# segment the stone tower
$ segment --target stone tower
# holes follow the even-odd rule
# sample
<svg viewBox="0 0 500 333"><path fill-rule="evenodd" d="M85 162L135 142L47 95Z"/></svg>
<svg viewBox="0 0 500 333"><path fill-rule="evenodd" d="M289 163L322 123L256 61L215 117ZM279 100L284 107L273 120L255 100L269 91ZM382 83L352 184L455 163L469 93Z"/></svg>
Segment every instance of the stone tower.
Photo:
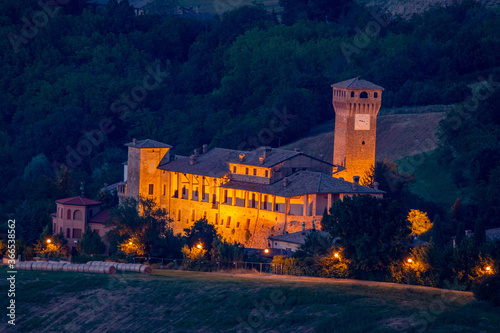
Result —
<svg viewBox="0 0 500 333"><path fill-rule="evenodd" d="M153 198L161 192L160 186L161 178L160 176L161 170L156 169L162 158L169 158L169 154L167 154L172 146L153 140L148 139L139 141L135 139L133 141L124 145L128 147L127 183L127 196L138 198L139 195Z"/></svg>
<svg viewBox="0 0 500 333"><path fill-rule="evenodd" d="M358 176L362 179L365 174L375 163L376 131L376 120L381 104L382 94L383 88L365 80L356 77L352 79L330 85L333 89L333 97L332 101L335 113L334 153L333 164L339 166L338 170L342 170L332 175L337 178L341 177L348 181L353 181L353 177Z"/></svg>

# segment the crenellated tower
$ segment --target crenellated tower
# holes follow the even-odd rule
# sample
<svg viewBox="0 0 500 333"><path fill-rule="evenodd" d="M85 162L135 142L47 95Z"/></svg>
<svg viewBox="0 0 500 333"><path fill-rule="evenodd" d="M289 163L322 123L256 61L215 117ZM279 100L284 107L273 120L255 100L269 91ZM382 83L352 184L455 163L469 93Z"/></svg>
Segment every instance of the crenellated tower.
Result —
<svg viewBox="0 0 500 333"><path fill-rule="evenodd" d="M340 166L339 170L344 169L332 175L337 178L341 177L348 181L353 181L353 177L358 176L362 178L365 174L375 163L376 132L377 116L381 106L382 94L384 88L357 77L352 79L332 84L333 94L332 103L334 108L335 114L334 153L333 164Z"/></svg>

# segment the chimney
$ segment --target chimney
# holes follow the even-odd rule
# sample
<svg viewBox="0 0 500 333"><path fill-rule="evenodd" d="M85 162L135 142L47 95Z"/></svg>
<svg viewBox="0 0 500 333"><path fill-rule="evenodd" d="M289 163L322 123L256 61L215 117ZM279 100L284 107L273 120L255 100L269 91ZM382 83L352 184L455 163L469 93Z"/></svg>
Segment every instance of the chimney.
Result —
<svg viewBox="0 0 500 333"><path fill-rule="evenodd" d="M135 145L137 142L136 138L133 138L133 144Z"/></svg>
<svg viewBox="0 0 500 333"><path fill-rule="evenodd" d="M202 146L202 150L203 154L206 154L208 150L208 146L209 145L205 144Z"/></svg>
<svg viewBox="0 0 500 333"><path fill-rule="evenodd" d="M288 184L288 180L286 176L284 179L283 177L283 185L285 188Z"/></svg>
<svg viewBox="0 0 500 333"><path fill-rule="evenodd" d="M378 182L374 182L373 184L373 188L376 190L380 189L379 188L379 183Z"/></svg>
<svg viewBox="0 0 500 333"><path fill-rule="evenodd" d="M265 156L262 156L260 158L259 156L259 161L261 165L263 164L265 160ZM265 155L265 153L263 154Z"/></svg>
<svg viewBox="0 0 500 333"><path fill-rule="evenodd" d="M190 166L191 165L197 164L196 163L196 157L195 155L191 155L189 159Z"/></svg>
<svg viewBox="0 0 500 333"><path fill-rule="evenodd" d="M241 163L244 159L245 155L244 153L240 153L239 156L240 161Z"/></svg>
<svg viewBox="0 0 500 333"><path fill-rule="evenodd" d="M353 179L353 191L356 191L358 188L359 182L359 178L361 177L357 176L354 176Z"/></svg>

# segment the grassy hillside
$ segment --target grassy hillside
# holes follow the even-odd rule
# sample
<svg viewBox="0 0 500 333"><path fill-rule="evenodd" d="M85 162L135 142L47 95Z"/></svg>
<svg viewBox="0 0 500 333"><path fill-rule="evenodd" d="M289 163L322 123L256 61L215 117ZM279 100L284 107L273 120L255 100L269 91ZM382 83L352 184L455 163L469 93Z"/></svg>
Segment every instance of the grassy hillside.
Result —
<svg viewBox="0 0 500 333"><path fill-rule="evenodd" d="M53 272L20 271L17 275L16 311L17 319L15 328L0 329L5 332L217 332L396 332L426 329L430 332L460 331L467 332L494 332L500 325L500 317L497 310L487 305L476 302L471 293L445 291L429 288L366 282L353 282L346 280L316 279L311 283L300 277L245 278L238 276L176 271L166 271L147 276L132 274L103 275ZM7 290L7 281L3 278L0 283L1 290ZM7 297L1 297L1 307L5 309Z"/></svg>
<svg viewBox="0 0 500 333"><path fill-rule="evenodd" d="M415 182L410 185L410 189L413 193L418 195L427 200L438 203L450 208L458 197L465 199L463 191L460 191L453 182L448 170L443 169L438 163L435 150L426 152L406 157L397 161L400 171L411 173L415 176Z"/></svg>
<svg viewBox="0 0 500 333"><path fill-rule="evenodd" d="M376 157L378 161L388 160L395 161L411 155L436 149L438 141L436 134L438 125L444 114L451 106L438 106L411 107L382 109L377 120L377 136ZM304 138L282 147L286 149L298 149L313 156L329 161L333 160L334 123L333 121L314 127Z"/></svg>

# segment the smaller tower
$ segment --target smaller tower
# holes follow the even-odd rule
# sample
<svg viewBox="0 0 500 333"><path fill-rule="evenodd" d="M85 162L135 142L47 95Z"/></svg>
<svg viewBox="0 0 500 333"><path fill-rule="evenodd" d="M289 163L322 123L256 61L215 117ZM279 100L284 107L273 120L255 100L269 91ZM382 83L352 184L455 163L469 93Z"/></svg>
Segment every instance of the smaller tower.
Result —
<svg viewBox="0 0 500 333"><path fill-rule="evenodd" d="M151 139L139 140L133 139L133 141L124 145L128 147L127 180L127 196L136 198L140 195L144 197L153 196L158 196L160 192L160 183L161 181L160 172L157 168L161 160L169 151L172 146Z"/></svg>
<svg viewBox="0 0 500 333"><path fill-rule="evenodd" d="M332 84L333 94L332 102L335 113L334 154L333 164L346 169L332 175L337 178L342 177L348 181L352 181L355 176L363 177L375 163L376 129L376 125L377 115L381 107L382 93L384 88L357 77L352 79Z"/></svg>

